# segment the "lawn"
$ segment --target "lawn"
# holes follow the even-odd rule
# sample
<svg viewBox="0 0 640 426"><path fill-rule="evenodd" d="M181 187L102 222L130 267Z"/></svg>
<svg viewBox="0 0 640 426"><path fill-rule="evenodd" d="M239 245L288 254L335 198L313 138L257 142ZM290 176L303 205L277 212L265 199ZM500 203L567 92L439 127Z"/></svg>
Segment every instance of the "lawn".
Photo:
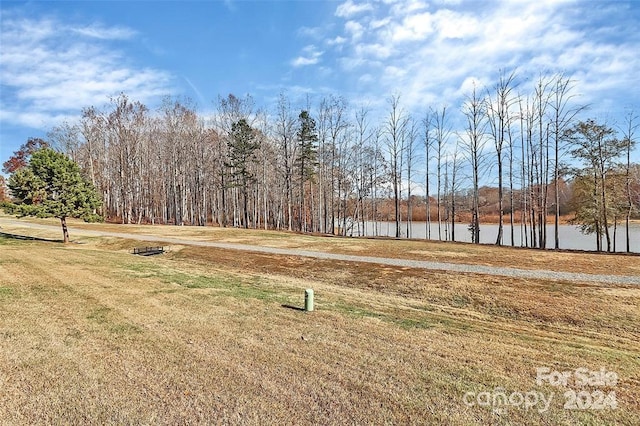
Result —
<svg viewBox="0 0 640 426"><path fill-rule="evenodd" d="M0 235L0 424L411 424L640 424L640 288L481 276L184 246L174 246L169 254L145 258L131 255L129 249L141 243L113 238L78 237L68 246L52 241L18 239ZM398 255L410 252L422 259L438 258L438 250L471 263L487 263L500 250L500 265L521 257L557 256L564 271L581 258L598 272L611 269L610 262L624 264L628 275L638 268L638 258L556 253L490 248L486 256L476 247L412 242L340 239L217 229L199 233L197 228L174 229L175 235L317 249L339 252ZM567 385L551 386L546 379L537 384L537 368L569 373ZM604 370L618 380L579 385L579 373L597 373ZM303 306L305 288L315 289L316 310L310 314L294 308ZM28 234L44 238L58 237L46 230ZM126 232L138 228L96 225ZM16 234L25 230L3 228L4 232ZM499 405L501 393L512 399Z"/></svg>

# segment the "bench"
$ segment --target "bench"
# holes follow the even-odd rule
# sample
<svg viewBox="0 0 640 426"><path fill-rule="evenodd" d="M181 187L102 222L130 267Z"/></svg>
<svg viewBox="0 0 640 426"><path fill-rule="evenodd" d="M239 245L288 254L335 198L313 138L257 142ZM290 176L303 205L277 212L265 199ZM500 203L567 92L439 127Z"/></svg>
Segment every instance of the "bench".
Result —
<svg viewBox="0 0 640 426"><path fill-rule="evenodd" d="M164 253L164 247L159 246L161 247L137 247L133 249L133 254L138 255L146 256L160 254Z"/></svg>

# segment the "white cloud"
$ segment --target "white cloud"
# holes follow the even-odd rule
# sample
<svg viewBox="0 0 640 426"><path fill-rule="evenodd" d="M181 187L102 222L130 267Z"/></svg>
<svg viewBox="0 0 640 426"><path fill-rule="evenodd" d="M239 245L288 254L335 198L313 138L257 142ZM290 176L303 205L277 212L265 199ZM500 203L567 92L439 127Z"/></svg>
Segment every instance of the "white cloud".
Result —
<svg viewBox="0 0 640 426"><path fill-rule="evenodd" d="M290 62L293 67L299 67L313 65L318 64L323 53L322 51L318 51L314 45L309 45L304 47L302 51L302 55L297 57Z"/></svg>
<svg viewBox="0 0 640 426"><path fill-rule="evenodd" d="M347 40L347 39L341 36L336 36L336 37L327 41L326 43L331 46L339 45L343 45Z"/></svg>
<svg viewBox="0 0 640 426"><path fill-rule="evenodd" d="M350 35L353 40L357 40L361 38L364 33L364 26L360 23L356 21L349 21L345 23L345 31L350 34Z"/></svg>
<svg viewBox="0 0 640 426"><path fill-rule="evenodd" d="M364 44L355 46L355 50L358 55L365 57L372 57L375 59L386 59L390 57L392 53L389 45L376 43L374 44Z"/></svg>
<svg viewBox="0 0 640 426"><path fill-rule="evenodd" d="M110 46L109 41L130 39L136 34L133 30L121 27L107 27L97 24L81 26L72 26L53 19L26 19L3 15L2 32L3 47L0 53L0 78L2 89L1 105L3 122L41 128L59 123L61 117L67 118L79 115L82 108L93 105L100 106L106 102L110 96L123 92L140 101L147 102L169 92L172 78L168 73L159 70L136 67L126 55Z"/></svg>
<svg viewBox="0 0 640 426"><path fill-rule="evenodd" d="M389 1L376 4L376 10L370 13L345 17L343 34L337 35L348 40L328 55L337 54L337 64L347 73L360 73L354 77L354 84L370 92L370 81L377 81L378 96L385 96L396 91L401 92L408 107L424 108L429 103L457 105L476 80L479 86L492 85L500 70L516 69L524 85L541 73L563 72L577 79L576 92L592 94L581 98L586 100L614 96L626 96L633 103L640 102L640 92L630 90L640 73L640 39L627 29L633 27L633 19L624 16L624 7L607 7L583 8L578 12L571 0L563 2L554 0L483 3L466 2L464 7L457 1L438 1L427 4L421 0Z"/></svg>
<svg viewBox="0 0 640 426"><path fill-rule="evenodd" d="M407 1L401 1L395 2L390 11L391 14L397 16L406 16L418 11L421 11L428 8L428 6L425 2L418 0L409 0Z"/></svg>
<svg viewBox="0 0 640 426"><path fill-rule="evenodd" d="M299 56L291 61L291 65L295 67L299 67L303 66L314 65L318 63L320 58L316 57L307 57Z"/></svg>
<svg viewBox="0 0 640 426"><path fill-rule="evenodd" d="M433 16L429 13L421 13L419 14L411 15L404 18L402 22L392 27L391 34L391 40L395 42L414 41L422 40L429 34L433 33L434 30L433 25Z"/></svg>
<svg viewBox="0 0 640 426"><path fill-rule="evenodd" d="M373 19L369 24L369 28L374 30L377 29L381 28L387 25L392 21L390 17L385 17L387 18L379 19Z"/></svg>
<svg viewBox="0 0 640 426"><path fill-rule="evenodd" d="M460 84L458 88L453 95L462 99L464 99L471 96L471 95L474 90L478 96L482 96L483 89L488 86L488 85L484 78L476 76L469 76L464 79Z"/></svg>
<svg viewBox="0 0 640 426"><path fill-rule="evenodd" d="M402 78L407 74L407 70L396 66L387 66L384 70L384 78L392 82Z"/></svg>
<svg viewBox="0 0 640 426"><path fill-rule="evenodd" d="M355 15L359 14L363 12L372 11L374 7L369 3L355 3L351 0L347 0L347 1L339 5L336 10L335 15L339 17L348 18Z"/></svg>
<svg viewBox="0 0 640 426"><path fill-rule="evenodd" d="M83 36L106 40L124 40L129 39L136 35L136 32L128 28L120 27L105 27L99 24L90 25L81 27L70 27L69 29L74 32Z"/></svg>
<svg viewBox="0 0 640 426"><path fill-rule="evenodd" d="M475 16L466 15L448 10L440 10L434 14L434 22L439 38L444 39L462 39L478 35L483 25Z"/></svg>
<svg viewBox="0 0 640 426"><path fill-rule="evenodd" d="M339 59L338 61L344 71L353 71L360 67L371 63L370 61L354 56L349 57L344 57Z"/></svg>
<svg viewBox="0 0 640 426"><path fill-rule="evenodd" d="M373 83L375 81L374 77L370 74L367 73L362 75L358 79L360 83L367 84Z"/></svg>
<svg viewBox="0 0 640 426"><path fill-rule="evenodd" d="M12 123L33 128L45 129L49 129L64 122L71 122L78 117L74 114L52 114L43 112L31 111L24 111L8 110L2 109L0 112L0 122Z"/></svg>

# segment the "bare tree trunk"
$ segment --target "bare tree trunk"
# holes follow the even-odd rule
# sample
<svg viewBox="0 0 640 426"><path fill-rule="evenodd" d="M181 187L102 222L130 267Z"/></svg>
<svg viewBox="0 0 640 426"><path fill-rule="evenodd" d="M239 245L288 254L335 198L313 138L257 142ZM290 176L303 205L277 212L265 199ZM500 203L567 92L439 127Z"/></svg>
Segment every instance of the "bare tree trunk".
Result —
<svg viewBox="0 0 640 426"><path fill-rule="evenodd" d="M633 110L630 110L625 118L624 140L623 141L626 153L625 178L625 190L627 198L627 206L625 218L625 243L626 252L630 253L630 235L629 226L631 217L633 210L633 195L631 189L631 177L630 173L631 165L631 152L636 143L635 138L635 134L640 124L637 123L638 117Z"/></svg>
<svg viewBox="0 0 640 426"><path fill-rule="evenodd" d="M63 234L63 241L65 244L69 242L69 235L66 221L66 217L62 217L60 218Z"/></svg>
<svg viewBox="0 0 640 426"><path fill-rule="evenodd" d="M406 228L407 232L407 238L411 238L411 232L413 215L412 194L412 175L415 158L415 140L417 136L417 129L415 120L410 119L408 131L406 131L406 143L407 165L407 182L408 186L407 191L407 224Z"/></svg>
<svg viewBox="0 0 640 426"><path fill-rule="evenodd" d="M513 140L510 126L508 129L509 142L509 199L510 207L509 211L510 227L510 234L511 246L514 247L515 246L514 233L514 192L513 171L514 153Z"/></svg>
<svg viewBox="0 0 640 426"><path fill-rule="evenodd" d="M472 243L479 244L480 240L479 197L479 182L481 170L484 170L483 163L484 159L485 137L486 126L485 113L485 108L483 100L479 98L474 83L474 87L471 96L468 96L463 106L463 113L466 119L466 137L464 141L464 147L467 159L471 165L472 195L471 220L470 229L472 236Z"/></svg>
<svg viewBox="0 0 640 426"><path fill-rule="evenodd" d="M431 147L433 143L431 135L432 119L432 111L428 111L423 122L425 130L424 136L425 156L425 193L426 215L426 220L425 239L431 239L431 213L430 209L431 205L430 200L430 173L429 168Z"/></svg>
<svg viewBox="0 0 640 426"><path fill-rule="evenodd" d="M394 95L389 99L390 109L388 119L386 123L387 145L390 158L391 174L394 201L395 237L398 238L401 236L401 214L400 210L401 192L401 167L404 147L403 146L404 131L407 123L407 118L399 103L399 95Z"/></svg>
<svg viewBox="0 0 640 426"><path fill-rule="evenodd" d="M554 248L559 249L560 242L559 235L560 207L560 177L561 159L564 153L562 143L563 135L570 126L578 113L584 110L585 106L570 107L570 101L576 96L571 94L575 82L569 78L565 78L564 74L558 74L553 80L554 87L550 103L553 114L554 160L554 189L555 195L554 230Z"/></svg>
<svg viewBox="0 0 640 426"><path fill-rule="evenodd" d="M434 115L435 123L435 137L437 161L436 179L437 181L437 198L436 202L437 206L438 234L439 240L442 240L442 196L441 192L442 188L442 162L444 155L444 149L450 135L451 131L447 123L446 107L443 107L441 111L436 111Z"/></svg>
<svg viewBox="0 0 640 426"><path fill-rule="evenodd" d="M498 174L498 199L499 217L498 230L495 245L503 245L504 207L504 186L503 181L504 177L503 166L503 152L505 141L505 136L510 129L512 118L510 115L510 108L514 100L511 94L514 85L515 73L512 72L509 76L501 75L499 81L495 87L496 100L491 100L490 95L487 104L487 113L489 125L494 143L495 148Z"/></svg>
<svg viewBox="0 0 640 426"><path fill-rule="evenodd" d="M451 196L451 241L456 241L455 232L456 203L456 193L458 189L457 184L458 186L459 161L458 149L459 145L456 143L452 159Z"/></svg>
<svg viewBox="0 0 640 426"><path fill-rule="evenodd" d="M520 133L521 155L521 215L520 222L521 220L520 243L521 247L528 247L527 219L528 215L527 213L528 209L527 195L528 191L527 182L527 169L529 153L525 153L526 146L525 137L525 130L524 126L525 120L525 112L522 106L522 100L521 96L519 100L520 112L519 118L520 122ZM528 108L528 98L527 100L527 110Z"/></svg>
<svg viewBox="0 0 640 426"><path fill-rule="evenodd" d="M611 252L611 240L609 231L608 210L607 212L608 206L606 194L607 194L606 187L606 173L603 163L600 173L601 190L602 208L602 217L603 221L602 225L606 239L607 248L607 252Z"/></svg>

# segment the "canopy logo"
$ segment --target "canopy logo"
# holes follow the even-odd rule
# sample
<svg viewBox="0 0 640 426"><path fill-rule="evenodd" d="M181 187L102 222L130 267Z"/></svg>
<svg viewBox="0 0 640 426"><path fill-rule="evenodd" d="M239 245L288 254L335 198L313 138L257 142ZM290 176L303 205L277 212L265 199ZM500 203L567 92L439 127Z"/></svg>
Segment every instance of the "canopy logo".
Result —
<svg viewBox="0 0 640 426"><path fill-rule="evenodd" d="M592 370L582 367L573 370L561 371L552 370L548 367L537 367L536 372L536 383L538 387L547 386L566 389L563 393L564 401L562 408L569 410L595 410L614 409L618 407L615 391L610 389L617 386L619 379L618 374L603 367L599 370ZM463 397L463 403L468 406L490 407L495 414L505 414L508 407L520 408L526 411L535 410L542 414L550 409L555 396L555 392L543 392L539 390L519 391L507 391L500 386L491 391L466 392Z"/></svg>

